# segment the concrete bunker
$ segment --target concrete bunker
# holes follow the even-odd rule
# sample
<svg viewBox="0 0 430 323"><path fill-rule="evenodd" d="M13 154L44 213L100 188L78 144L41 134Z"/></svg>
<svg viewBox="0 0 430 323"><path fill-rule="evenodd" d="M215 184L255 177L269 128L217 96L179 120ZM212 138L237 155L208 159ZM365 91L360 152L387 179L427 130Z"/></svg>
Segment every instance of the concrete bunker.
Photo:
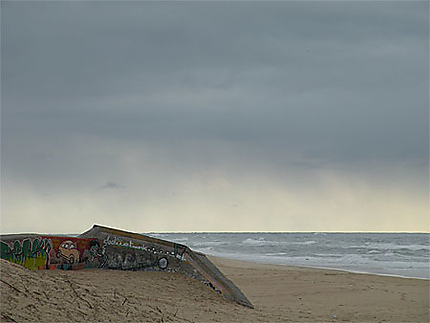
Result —
<svg viewBox="0 0 430 323"><path fill-rule="evenodd" d="M91 229L76 237L27 234L1 235L0 240L1 258L21 265L30 269L55 269L72 270L90 268L130 270L167 271L174 273L182 273L200 281L224 296L228 300L233 301L241 305L253 308L251 303L234 283L227 278L204 254L194 251L184 245L135 233L102 226L94 225Z"/></svg>

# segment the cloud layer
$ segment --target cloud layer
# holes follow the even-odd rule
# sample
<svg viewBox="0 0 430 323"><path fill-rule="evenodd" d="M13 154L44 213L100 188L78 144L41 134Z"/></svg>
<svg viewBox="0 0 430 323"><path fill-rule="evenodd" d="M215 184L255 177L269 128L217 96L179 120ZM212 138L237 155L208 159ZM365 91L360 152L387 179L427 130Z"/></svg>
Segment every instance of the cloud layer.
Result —
<svg viewBox="0 0 430 323"><path fill-rule="evenodd" d="M2 2L2 157L2 231L28 230L81 231L96 222L143 231L190 230L257 230L405 230L428 231L429 82L428 3L424 2L303 2L162 3L144 2L72 2L52 3Z"/></svg>

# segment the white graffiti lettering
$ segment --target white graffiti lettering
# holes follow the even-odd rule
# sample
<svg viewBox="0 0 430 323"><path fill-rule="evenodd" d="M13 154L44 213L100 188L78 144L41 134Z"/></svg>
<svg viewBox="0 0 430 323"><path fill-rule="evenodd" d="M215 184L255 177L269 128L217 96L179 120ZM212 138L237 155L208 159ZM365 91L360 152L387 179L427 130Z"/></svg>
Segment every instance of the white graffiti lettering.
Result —
<svg viewBox="0 0 430 323"><path fill-rule="evenodd" d="M157 251L155 247L150 247L143 245L137 245L135 244L131 241L124 241L116 237L112 238L109 235L103 242L104 247L105 246L110 245L123 247L150 252L154 254L158 254L162 255L163 254L163 250L158 250ZM182 255L167 251L165 254L173 256L178 259L184 261L185 257Z"/></svg>

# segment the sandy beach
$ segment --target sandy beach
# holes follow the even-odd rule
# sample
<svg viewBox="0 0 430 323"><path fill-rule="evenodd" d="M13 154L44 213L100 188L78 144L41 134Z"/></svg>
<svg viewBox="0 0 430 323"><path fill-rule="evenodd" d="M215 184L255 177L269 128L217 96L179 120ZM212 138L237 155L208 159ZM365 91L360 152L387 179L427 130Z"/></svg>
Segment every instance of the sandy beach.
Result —
<svg viewBox="0 0 430 323"><path fill-rule="evenodd" d="M350 273L325 270L260 264L210 257L220 270L242 290L256 308L251 309L227 301L208 287L184 275L159 272L100 270L95 269L71 271L31 271L1 259L1 322L8 322L185 322L373 322L429 322L429 280L423 280Z"/></svg>

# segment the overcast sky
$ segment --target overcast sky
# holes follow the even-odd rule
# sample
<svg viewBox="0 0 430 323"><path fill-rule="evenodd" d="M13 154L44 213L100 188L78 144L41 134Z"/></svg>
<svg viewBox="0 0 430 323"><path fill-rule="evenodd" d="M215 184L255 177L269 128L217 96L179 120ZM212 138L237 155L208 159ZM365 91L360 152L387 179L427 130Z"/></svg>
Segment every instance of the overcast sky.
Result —
<svg viewBox="0 0 430 323"><path fill-rule="evenodd" d="M22 232L80 233L96 223L139 232L160 231L429 231L429 2L422 1L145 2L141 1L77 2L17 2L1 1L1 229L3 233Z"/></svg>

